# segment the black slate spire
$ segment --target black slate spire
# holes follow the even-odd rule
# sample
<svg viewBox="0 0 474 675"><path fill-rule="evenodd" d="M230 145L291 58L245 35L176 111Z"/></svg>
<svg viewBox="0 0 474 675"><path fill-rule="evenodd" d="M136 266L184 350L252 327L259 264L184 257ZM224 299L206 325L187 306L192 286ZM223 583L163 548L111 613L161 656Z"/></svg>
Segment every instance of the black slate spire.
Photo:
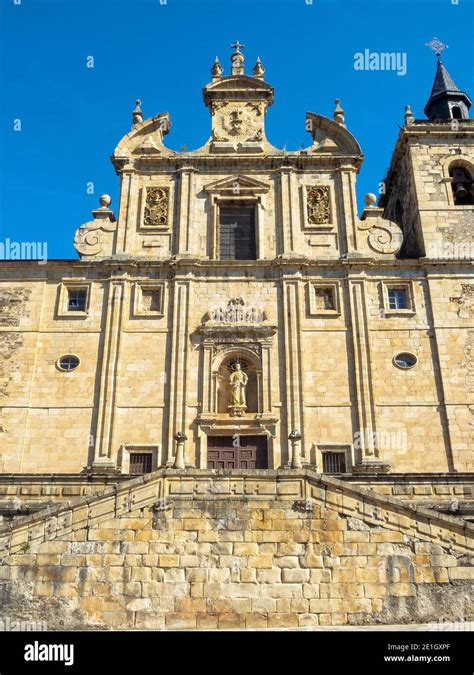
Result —
<svg viewBox="0 0 474 675"><path fill-rule="evenodd" d="M460 90L454 82L447 70L439 58L438 59L437 69L433 86L430 97L424 109L425 115L431 120L469 119L469 109L472 103L466 93Z"/></svg>

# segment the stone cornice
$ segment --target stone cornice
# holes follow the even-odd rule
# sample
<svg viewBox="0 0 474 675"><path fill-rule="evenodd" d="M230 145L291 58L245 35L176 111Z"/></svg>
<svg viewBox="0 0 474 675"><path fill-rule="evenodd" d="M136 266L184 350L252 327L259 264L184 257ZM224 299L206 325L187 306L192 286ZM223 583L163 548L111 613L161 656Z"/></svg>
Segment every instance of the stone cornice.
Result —
<svg viewBox="0 0 474 675"><path fill-rule="evenodd" d="M183 169L199 171L207 167L212 168L224 167L226 172L230 172L234 167L243 172L254 170L260 172L267 170L295 169L305 172L313 168L317 171L347 169L352 167L357 171L362 160L361 156L349 154L336 154L312 153L304 150L297 152L285 152L269 155L242 155L196 154L190 153L174 156L141 156L134 158L134 173L151 173L157 170L173 172L177 172Z"/></svg>
<svg viewBox="0 0 474 675"><path fill-rule="evenodd" d="M197 270L213 271L218 275L227 270L243 271L268 269L285 270L304 269L308 271L324 269L344 270L348 268L365 269L372 273L379 269L385 269L405 271L410 269L423 272L432 276L436 269L447 270L440 274L450 274L449 268L454 267L456 276L469 276L473 271L474 260L462 259L431 259L427 258L409 259L386 259L362 257L331 258L281 257L271 259L244 261L224 261L193 257L177 257L162 259L151 259L147 257L114 256L87 260L62 259L50 260L44 265L40 265L35 261L0 261L0 279L8 279L13 272L15 278L27 282L47 280L61 278L58 274L61 270L74 271L81 275L93 271L101 281L120 267L123 271L151 269L166 270L172 276L180 274L191 274ZM459 271L460 267L465 268L465 273ZM6 274L2 278L2 270Z"/></svg>

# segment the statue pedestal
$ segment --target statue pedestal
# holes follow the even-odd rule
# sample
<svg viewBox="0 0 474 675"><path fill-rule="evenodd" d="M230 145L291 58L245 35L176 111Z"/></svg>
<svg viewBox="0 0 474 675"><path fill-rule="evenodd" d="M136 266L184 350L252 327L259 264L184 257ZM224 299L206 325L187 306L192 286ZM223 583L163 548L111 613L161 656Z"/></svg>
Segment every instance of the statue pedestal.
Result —
<svg viewBox="0 0 474 675"><path fill-rule="evenodd" d="M231 418L232 417L241 417L245 414L247 407L244 405L232 405L228 406Z"/></svg>

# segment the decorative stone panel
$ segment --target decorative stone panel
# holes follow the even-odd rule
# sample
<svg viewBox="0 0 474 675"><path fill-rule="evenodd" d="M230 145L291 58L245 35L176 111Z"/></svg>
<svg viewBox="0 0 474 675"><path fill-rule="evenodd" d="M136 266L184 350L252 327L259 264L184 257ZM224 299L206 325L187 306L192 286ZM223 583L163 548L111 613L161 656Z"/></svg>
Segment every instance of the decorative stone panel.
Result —
<svg viewBox="0 0 474 675"><path fill-rule="evenodd" d="M150 187L145 189L145 204L143 222L144 228L168 228L169 206L169 188L163 187Z"/></svg>
<svg viewBox="0 0 474 675"><path fill-rule="evenodd" d="M313 226L330 224L331 220L330 203L330 190L329 186L306 186L306 200L307 222L307 226Z"/></svg>

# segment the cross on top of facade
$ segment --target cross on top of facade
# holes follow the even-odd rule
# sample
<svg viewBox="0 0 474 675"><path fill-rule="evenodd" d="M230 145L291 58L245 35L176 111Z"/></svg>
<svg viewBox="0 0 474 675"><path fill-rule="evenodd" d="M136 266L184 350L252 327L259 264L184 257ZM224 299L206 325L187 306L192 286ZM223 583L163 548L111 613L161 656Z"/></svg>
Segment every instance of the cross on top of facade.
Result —
<svg viewBox="0 0 474 675"><path fill-rule="evenodd" d="M425 46L429 47L431 50L435 52L438 58L441 56L442 52L443 51L450 47L449 46L443 43L436 37L435 37L427 43L425 43Z"/></svg>
<svg viewBox="0 0 474 675"><path fill-rule="evenodd" d="M240 50L245 48L245 45L241 44L240 41L237 40L237 42L235 44L231 45L231 48L235 49L237 53L240 53Z"/></svg>

